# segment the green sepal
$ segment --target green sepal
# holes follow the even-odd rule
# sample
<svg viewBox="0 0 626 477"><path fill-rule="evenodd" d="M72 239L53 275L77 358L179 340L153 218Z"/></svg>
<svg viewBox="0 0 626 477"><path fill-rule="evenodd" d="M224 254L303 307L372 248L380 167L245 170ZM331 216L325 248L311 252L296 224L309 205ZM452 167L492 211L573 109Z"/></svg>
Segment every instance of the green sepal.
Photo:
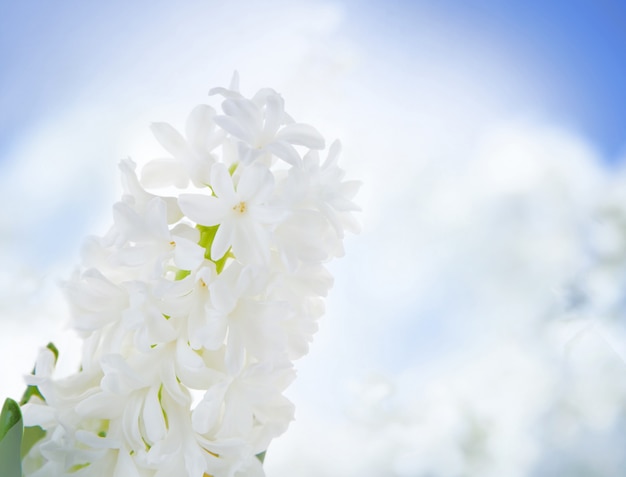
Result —
<svg viewBox="0 0 626 477"><path fill-rule="evenodd" d="M22 473L21 464L21 455L20 450L22 438L23 424L21 413L19 406L14 400L7 398L4 403L0 417L0 466L3 477L21 477Z"/></svg>
<svg viewBox="0 0 626 477"><path fill-rule="evenodd" d="M21 446L21 457L23 458L37 442L44 438L46 434L45 430L39 426L34 426L30 427L25 427L24 429L22 441Z"/></svg>
<svg viewBox="0 0 626 477"><path fill-rule="evenodd" d="M177 270L175 277L176 282L185 278L191 274L191 271L189 270Z"/></svg>
<svg viewBox="0 0 626 477"><path fill-rule="evenodd" d="M210 250L216 234L219 227L219 225L214 226L210 226L197 225L196 227L200 232L201 236L200 237L199 245L205 249L204 259L211 260Z"/></svg>
<svg viewBox="0 0 626 477"><path fill-rule="evenodd" d="M227 260L234 257L229 249L224 256L217 259L213 258L210 253L211 247L218 229L220 225L210 226L196 225L201 234L199 245L205 249L205 259L215 262L216 267L216 271L218 274L222 272Z"/></svg>
<svg viewBox="0 0 626 477"><path fill-rule="evenodd" d="M45 401L45 399L39 390L37 386L32 385L28 385L20 401L20 405L24 405L30 401L30 400L33 396L37 396L39 398L43 401Z"/></svg>
<svg viewBox="0 0 626 477"><path fill-rule="evenodd" d="M58 360L59 352L57 347L51 342L47 344L46 348L50 350L53 354L55 358L54 362L55 366Z"/></svg>
<svg viewBox="0 0 626 477"><path fill-rule="evenodd" d="M266 454L267 451L264 451L260 453L256 455L256 456L263 465L264 461Z"/></svg>
<svg viewBox="0 0 626 477"><path fill-rule="evenodd" d="M218 274L221 273L225 265L228 258L234 258L234 255L230 252L230 248L229 251L220 259L214 262L216 265L216 271Z"/></svg>

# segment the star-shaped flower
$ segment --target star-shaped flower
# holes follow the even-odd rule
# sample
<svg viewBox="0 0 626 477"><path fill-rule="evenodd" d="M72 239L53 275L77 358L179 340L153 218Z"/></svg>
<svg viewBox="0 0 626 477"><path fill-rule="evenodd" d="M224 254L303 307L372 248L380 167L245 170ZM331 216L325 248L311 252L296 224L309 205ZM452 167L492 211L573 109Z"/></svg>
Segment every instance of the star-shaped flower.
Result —
<svg viewBox="0 0 626 477"><path fill-rule="evenodd" d="M316 129L309 125L302 123L296 123L284 112L284 100L279 94L270 89L263 89L252 99L230 95L222 104L225 115L219 115L215 117L215 122L225 130L241 141L242 148L241 161L248 164L269 152L292 165L297 165L301 163L300 155L294 146L303 146L313 149L323 149L325 145L324 139Z"/></svg>
<svg viewBox="0 0 626 477"><path fill-rule="evenodd" d="M271 235L270 228L279 221L284 214L279 210L269 207L267 203L274 189L274 177L267 167L260 164L254 164L244 169L236 186L226 167L222 163L214 165L211 171L211 186L216 196L196 194L181 194L178 204L189 218L204 226L219 226L210 250L212 260L221 259L231 247L236 258L245 263L265 263L269 262Z"/></svg>

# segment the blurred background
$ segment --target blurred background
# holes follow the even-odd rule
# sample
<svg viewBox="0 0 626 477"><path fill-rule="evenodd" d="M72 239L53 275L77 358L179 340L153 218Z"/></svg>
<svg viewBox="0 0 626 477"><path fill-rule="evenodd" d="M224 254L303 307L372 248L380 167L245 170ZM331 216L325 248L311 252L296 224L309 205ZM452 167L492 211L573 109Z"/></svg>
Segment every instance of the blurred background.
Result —
<svg viewBox="0 0 626 477"><path fill-rule="evenodd" d="M67 310L57 285L77 266L80 246L86 234L103 234L111 222L111 206L119 197L117 162L127 156L140 163L163 153L147 128L151 121L167 121L179 128L194 105L207 101L210 87L227 85L234 70L239 70L244 95L268 85L284 95L287 111L297 120L315 125L329 141L340 137L344 146L342 163L349 177L362 180L363 234L347 239L346 257L330 266L337 279L311 353L297 363L299 378L287 393L296 405L296 421L269 449L265 466L268 476L329 477L613 477L626 475L626 185L626 6L618 0L468 0L360 1L354 0L170 1L98 2L33 0L0 4L0 386L0 398L20 396L39 347L54 339L61 351L60 374L76 369L79 341L67 328Z"/></svg>

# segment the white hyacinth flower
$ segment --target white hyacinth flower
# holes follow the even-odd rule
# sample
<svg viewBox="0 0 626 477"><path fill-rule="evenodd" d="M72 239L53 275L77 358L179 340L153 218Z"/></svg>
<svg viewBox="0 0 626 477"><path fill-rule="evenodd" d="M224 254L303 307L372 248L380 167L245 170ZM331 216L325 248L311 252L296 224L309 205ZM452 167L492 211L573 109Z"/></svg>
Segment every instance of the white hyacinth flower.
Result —
<svg viewBox="0 0 626 477"><path fill-rule="evenodd" d="M186 215L199 224L206 226L219 226L211 248L211 258L221 259L232 246L234 255L249 263L265 263L269 260L271 232L270 226L278 221L282 215L279 211L271 209L266 204L274 188L274 175L262 164L253 164L242 172L236 188L233 183L233 179L223 164L214 164L211 174L211 187L215 195L184 194L180 196L179 205Z"/></svg>
<svg viewBox="0 0 626 477"><path fill-rule="evenodd" d="M190 180L197 188L209 183L210 169L216 160L213 150L222 144L224 137L224 131L216 129L214 120L215 110L207 105L198 105L189 115L186 125L186 139L174 128L167 123L153 123L151 129L155 137L160 143L173 157L154 160L147 164L142 170L142 182L148 186L157 187L172 185L181 188L186 187Z"/></svg>
<svg viewBox="0 0 626 477"><path fill-rule="evenodd" d="M344 172L337 166L338 143L332 146L326 161L320 166L318 150L324 147L323 137L313 127L294 121L284 110L284 100L272 89L264 89L248 99L239 92L236 77L230 89L213 90L224 97L222 115L206 104L196 107L188 117L185 137L167 123L154 123L151 131L172 157L147 162L139 182L132 160L120 163L124 195L113 207L113 225L104 237L90 237L83 250L82 264L65 286L74 328L85 341L79 371L66 379L53 379L54 360L49 350L43 350L28 384L37 389L23 409L28 426L40 426L46 433L23 458L24 475L31 477L93 476L132 477L263 477L262 458L271 441L286 430L294 414L294 406L283 394L295 376L293 361L305 354L324 309L324 299L333 282L323 263L342 254L344 229L355 230L352 199L360 184L343 180ZM158 187L185 187L192 183L196 190L169 197L159 194Z"/></svg>
<svg viewBox="0 0 626 477"><path fill-rule="evenodd" d="M324 139L316 129L309 125L295 122L284 112L284 100L279 94L270 89L262 89L251 99L242 97L238 92L221 89L215 89L211 93L220 94L226 97L222 105L225 115L217 115L214 121L239 141L241 161L248 164L262 157L275 156L294 166L300 165L302 158L294 146L304 146L310 149L323 149L325 144Z"/></svg>

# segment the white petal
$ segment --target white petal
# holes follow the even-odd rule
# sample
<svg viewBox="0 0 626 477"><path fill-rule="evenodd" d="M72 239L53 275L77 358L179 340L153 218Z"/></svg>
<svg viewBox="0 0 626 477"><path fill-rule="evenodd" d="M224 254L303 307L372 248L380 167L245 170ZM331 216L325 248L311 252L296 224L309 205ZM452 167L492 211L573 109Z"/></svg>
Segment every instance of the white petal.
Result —
<svg viewBox="0 0 626 477"><path fill-rule="evenodd" d="M200 104L193 109L187 118L185 131L187 138L194 149L201 151L206 151L206 146L213 130L215 126L213 119L215 115L215 110L210 105Z"/></svg>
<svg viewBox="0 0 626 477"><path fill-rule="evenodd" d="M121 249L111 258L116 265L120 265L134 267L139 266L147 262L152 256L150 247L140 246L134 246Z"/></svg>
<svg viewBox="0 0 626 477"><path fill-rule="evenodd" d="M221 259L225 255L232 243L233 229L233 223L229 220L222 223L218 229L211 248L211 259L215 261Z"/></svg>
<svg viewBox="0 0 626 477"><path fill-rule="evenodd" d="M244 127L235 119L229 116L223 116L219 115L214 117L215 123L233 136L250 145L251 145L255 142L254 133Z"/></svg>
<svg viewBox="0 0 626 477"><path fill-rule="evenodd" d="M320 161L319 156L319 151L311 149L304 155L303 160L303 169L310 173L316 173L319 169L319 165Z"/></svg>
<svg viewBox="0 0 626 477"><path fill-rule="evenodd" d="M226 98L240 98L241 94L238 92L230 90L226 88L220 87L216 87L209 90L209 94L210 96L215 95L220 95Z"/></svg>
<svg viewBox="0 0 626 477"><path fill-rule="evenodd" d="M112 477L141 477L133 459L129 453L122 448L118 454L116 465Z"/></svg>
<svg viewBox="0 0 626 477"><path fill-rule="evenodd" d="M102 357L100 361L104 375L101 381L101 388L114 394L125 394L133 390L143 387L147 384L144 378L133 369L129 365L122 355L114 354L110 354Z"/></svg>
<svg viewBox="0 0 626 477"><path fill-rule="evenodd" d="M211 186L217 197L225 201L229 204L234 204L238 202L238 199L234 189L232 178L229 173L224 164L218 163L212 166L211 171Z"/></svg>
<svg viewBox="0 0 626 477"><path fill-rule="evenodd" d="M225 380L208 389L202 400L192 412L192 426L194 430L200 434L207 434L215 424L220 416L225 393L227 392L229 382Z"/></svg>
<svg viewBox="0 0 626 477"><path fill-rule="evenodd" d="M149 332L149 341L151 342L145 344L148 347L155 342L160 343L166 343L175 339L177 335L177 332L173 324L167 319L163 315L156 307L151 307L153 308L143 310L146 327Z"/></svg>
<svg viewBox="0 0 626 477"><path fill-rule="evenodd" d="M245 349L242 337L232 326L229 331L225 357L225 362L226 368L231 376L236 376L241 370L243 368L245 356Z"/></svg>
<svg viewBox="0 0 626 477"><path fill-rule="evenodd" d="M340 194L345 197L349 199L353 198L357 194L363 182L355 180L346 181L341 184L340 189Z"/></svg>
<svg viewBox="0 0 626 477"><path fill-rule="evenodd" d="M38 377L42 377L46 378L51 376L54 370L56 361L56 357L52 350L47 347L40 349L37 356L35 367L35 375ZM104 282L106 290L112 289L115 292L119 293L115 286L103 277L104 276L99 275Z"/></svg>
<svg viewBox="0 0 626 477"><path fill-rule="evenodd" d="M176 225L171 231L172 236L177 237L181 237L193 242L197 244L200 239L200 232L198 229L187 224L182 223Z"/></svg>
<svg viewBox="0 0 626 477"><path fill-rule="evenodd" d="M228 314L234 307L239 297L238 295L239 289L234 284L234 280L232 278L233 271L237 271L240 267L234 266L230 266L221 274L217 278L209 287L211 295L211 305L221 314Z"/></svg>
<svg viewBox="0 0 626 477"><path fill-rule="evenodd" d="M121 415L122 409L120 399L116 396L106 392L99 392L97 393L85 398L78 403L75 408L77 414L84 417L106 419L114 419Z"/></svg>
<svg viewBox="0 0 626 477"><path fill-rule="evenodd" d="M222 104L222 108L227 115L238 121L242 128L255 136L261 131L262 117L261 111L259 109L253 102L245 98L238 98L234 99L226 99Z"/></svg>
<svg viewBox="0 0 626 477"><path fill-rule="evenodd" d="M178 205L177 197L162 197L161 199L166 203L167 209L167 220L168 224L172 224L179 221L182 218L183 214Z"/></svg>
<svg viewBox="0 0 626 477"><path fill-rule="evenodd" d="M203 477L207 475L204 470L207 470L206 462L208 455L204 452L200 450L200 448L194 445L195 446L186 446L184 450L184 464L186 475L191 476Z"/></svg>
<svg viewBox="0 0 626 477"><path fill-rule="evenodd" d="M30 402L22 406L22 411L24 423L24 426L29 427L40 425L45 429L53 425L57 422L56 415L56 409L47 405L33 403Z"/></svg>
<svg viewBox="0 0 626 477"><path fill-rule="evenodd" d="M244 473L239 475L244 475L247 477L266 477L263 466L258 458L254 457L250 457L246 462L241 470Z"/></svg>
<svg viewBox="0 0 626 477"><path fill-rule="evenodd" d="M199 224L207 226L213 226L219 224L222 220L226 212L226 210L223 202L214 197L198 194L181 194L178 200L178 205L185 215Z"/></svg>
<svg viewBox="0 0 626 477"><path fill-rule="evenodd" d="M251 99L254 104L260 108L264 106L267 102L267 98L271 96L277 96L279 95L274 89L265 87L257 91Z"/></svg>
<svg viewBox="0 0 626 477"><path fill-rule="evenodd" d="M278 132L275 137L277 141L284 141L292 144L305 146L314 149L323 149L325 146L325 141L321 134L313 127L309 125L300 123L287 125Z"/></svg>
<svg viewBox="0 0 626 477"><path fill-rule="evenodd" d="M211 168L215 162L215 157L209 153L200 153L199 155L193 156L185 156L183 159L183 163L190 178L195 186L199 188L202 188L210 184L210 174Z"/></svg>
<svg viewBox="0 0 626 477"><path fill-rule="evenodd" d="M217 275L215 265L214 263L205 261L202 267L197 271L196 276L197 280L201 279L207 284L211 284Z"/></svg>
<svg viewBox="0 0 626 477"><path fill-rule="evenodd" d="M266 146L266 150L270 152L293 166L299 166L302 162L300 155L294 147L290 144L286 142L282 141L275 141Z"/></svg>
<svg viewBox="0 0 626 477"><path fill-rule="evenodd" d="M334 166L337 164L338 158L342 148L341 142L339 140L335 140L331 145L328 152L327 158L324 163L322 167L325 168Z"/></svg>
<svg viewBox="0 0 626 477"><path fill-rule="evenodd" d="M158 398L158 388L154 385L147 393L145 398L142 416L147 438L152 444L164 438L166 433L166 427L162 408Z"/></svg>
<svg viewBox="0 0 626 477"><path fill-rule="evenodd" d="M205 250L196 243L181 237L177 238L174 253L174 263L179 269L186 270L194 270L203 262Z"/></svg>
<svg viewBox="0 0 626 477"><path fill-rule="evenodd" d="M121 172L121 179L124 192L136 198L140 203L147 198L153 196L147 193L143 188L139 182L135 170L137 165L130 159L125 159L119 162L119 168Z"/></svg>
<svg viewBox="0 0 626 477"><path fill-rule="evenodd" d="M128 398L124 406L122 421L122 427L125 439L129 443L131 447L143 448L144 444L139 428L139 417L141 413L141 406L142 402L140 397L136 394L131 394Z"/></svg>
<svg viewBox="0 0 626 477"><path fill-rule="evenodd" d="M177 379L174 367L175 363L172 361L164 364L161 368L160 377L164 386L164 390L179 404L187 407L189 400L189 395L187 390L183 391Z"/></svg>
<svg viewBox="0 0 626 477"><path fill-rule="evenodd" d="M348 200L341 197L339 197L328 202L335 210L342 212L361 211L361 208L352 202Z"/></svg>
<svg viewBox="0 0 626 477"><path fill-rule="evenodd" d="M204 307L196 306L192 310L188 315L187 322L187 331L189 339L189 346L194 350L198 350L204 346L206 348L206 342L209 337L207 327L205 326L206 318Z"/></svg>
<svg viewBox="0 0 626 477"><path fill-rule="evenodd" d="M172 185L179 188L183 188L187 186L189 182L189 178L182 167L180 162L171 158L165 158L152 160L143 167L141 173L141 182L145 187L152 188L166 187Z"/></svg>
<svg viewBox="0 0 626 477"><path fill-rule="evenodd" d="M247 202L262 202L266 200L272 192L274 185L274 177L268 168L260 164L253 164L242 172L237 188L237 192L241 200Z"/></svg>
<svg viewBox="0 0 626 477"><path fill-rule="evenodd" d="M235 70L231 78L230 85L228 89L227 88L219 87L213 88L209 91L209 95L219 94L226 97L241 97L241 94L239 92L239 84L240 84L238 72Z"/></svg>
<svg viewBox="0 0 626 477"><path fill-rule="evenodd" d="M176 359L179 364L184 367L189 368L200 368L204 367L204 363L201 357L190 348L184 341L179 339L176 343Z"/></svg>
<svg viewBox="0 0 626 477"><path fill-rule="evenodd" d="M248 223L241 223L236 225L233 231L232 240L233 253L242 263L251 264L268 264L270 255L270 236L268 231L254 221L245 221Z"/></svg>
<svg viewBox="0 0 626 477"><path fill-rule="evenodd" d="M269 207L261 205L254 205L254 204L250 207L251 213L253 215L256 222L263 224L276 224L289 217L289 212L285 210L274 207Z"/></svg>
<svg viewBox="0 0 626 477"><path fill-rule="evenodd" d="M272 94L267 97L267 100L265 114L265 123L263 128L261 141L266 143L272 140L279 128L283 124L284 100L277 94Z"/></svg>
<svg viewBox="0 0 626 477"><path fill-rule="evenodd" d="M160 122L152 123L150 127L153 134L162 146L171 154L175 157L184 155L189 152L189 146L181 134L168 123Z"/></svg>
<svg viewBox="0 0 626 477"><path fill-rule="evenodd" d="M230 91L239 92L240 90L240 86L239 88L240 83L240 79L239 74L237 70L234 70L229 86Z"/></svg>
<svg viewBox="0 0 626 477"><path fill-rule="evenodd" d="M90 447L97 449L101 449L116 448L120 443L116 439L104 437L100 437L92 432L87 431L79 429L75 433L76 440Z"/></svg>
<svg viewBox="0 0 626 477"><path fill-rule="evenodd" d="M236 155L237 160L233 162L238 162L242 165L249 165L253 163L258 157L264 153L265 151L254 148L253 150L249 145L242 142L238 142L237 146Z"/></svg>
<svg viewBox="0 0 626 477"><path fill-rule="evenodd" d="M153 237L164 239L168 238L170 234L167 219L167 203L160 197L153 197L146 205L144 213L146 224L146 232L150 234Z"/></svg>
<svg viewBox="0 0 626 477"><path fill-rule="evenodd" d="M145 238L145 229L143 221L137 212L124 202L116 202L113 207L113 214L114 224L121 234L129 240L137 240Z"/></svg>
<svg viewBox="0 0 626 477"><path fill-rule="evenodd" d="M360 223L353 216L349 214L343 214L342 219L345 230L351 233L356 234L360 233L362 228Z"/></svg>
<svg viewBox="0 0 626 477"><path fill-rule="evenodd" d="M226 317L222 314L209 311L203 306L198 306L189 314L188 327L189 340L190 346L194 349L199 349L202 347L212 350L216 350L222 346L227 330L227 322Z"/></svg>

